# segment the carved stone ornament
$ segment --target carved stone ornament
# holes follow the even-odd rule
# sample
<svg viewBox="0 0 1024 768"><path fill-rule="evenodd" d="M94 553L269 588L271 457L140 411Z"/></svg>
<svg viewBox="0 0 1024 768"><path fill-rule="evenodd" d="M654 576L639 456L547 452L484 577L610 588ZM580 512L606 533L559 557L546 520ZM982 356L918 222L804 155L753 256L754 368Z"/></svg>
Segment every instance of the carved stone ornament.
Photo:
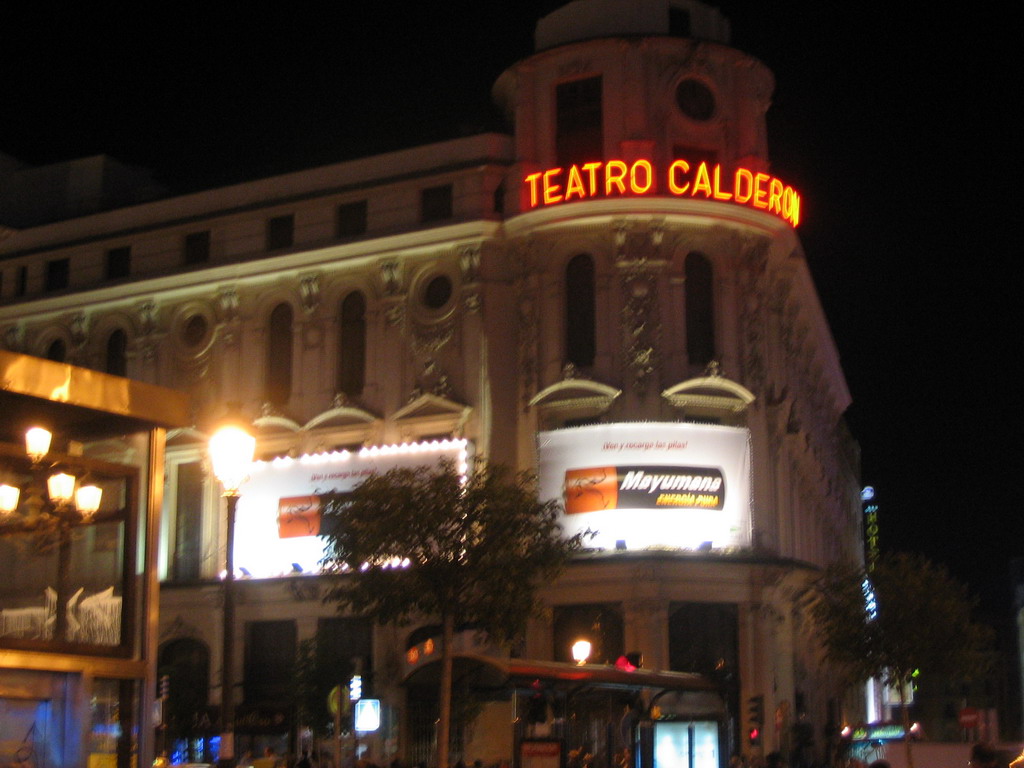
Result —
<svg viewBox="0 0 1024 768"><path fill-rule="evenodd" d="M479 267L481 258L481 248L479 244L466 245L459 249L459 260L463 283L470 283L475 282L478 278Z"/></svg>
<svg viewBox="0 0 1024 768"><path fill-rule="evenodd" d="M537 348L538 344L537 311L534 291L531 290L534 281L524 275L518 282L517 289L518 294L517 313L519 335L518 360L521 405L524 412L528 410L530 400L536 387L537 369Z"/></svg>
<svg viewBox="0 0 1024 768"><path fill-rule="evenodd" d="M73 345L77 348L83 347L87 341L89 328L90 324L89 319L84 313L79 313L72 318L69 324L69 328Z"/></svg>
<svg viewBox="0 0 1024 768"><path fill-rule="evenodd" d="M301 305L304 311L308 315L312 315L318 307L320 302L320 274L304 275L300 281L300 291Z"/></svg>
<svg viewBox="0 0 1024 768"><path fill-rule="evenodd" d="M426 324L416 323L412 333L411 345L414 352L421 356L432 356L445 346L453 337L455 328L454 322L449 320L434 324Z"/></svg>
<svg viewBox="0 0 1024 768"><path fill-rule="evenodd" d="M654 273L641 263L628 270L622 277L622 291L625 298L621 312L624 360L636 391L641 395L646 392L647 383L658 367L657 347L660 335L660 326L657 315L657 284Z"/></svg>
<svg viewBox="0 0 1024 768"><path fill-rule="evenodd" d="M401 286L401 263L396 259L389 259L380 261L379 265L381 284L385 295L392 296L397 295Z"/></svg>
<svg viewBox="0 0 1024 768"><path fill-rule="evenodd" d="M156 330L158 309L156 303L150 299L141 303L137 308L138 321L140 332L142 336L147 336L151 334Z"/></svg>
<svg viewBox="0 0 1024 768"><path fill-rule="evenodd" d="M386 309L384 313L387 324L392 327L397 327L403 325L406 317L406 308L404 303L396 303Z"/></svg>
<svg viewBox="0 0 1024 768"><path fill-rule="evenodd" d="M218 293L218 302L223 322L228 323L234 323L237 319L240 301L237 289L233 286L228 286L220 289Z"/></svg>
<svg viewBox="0 0 1024 768"><path fill-rule="evenodd" d="M21 351L23 348L25 333L23 325L17 324L8 327L4 332L4 342L7 349L13 351Z"/></svg>

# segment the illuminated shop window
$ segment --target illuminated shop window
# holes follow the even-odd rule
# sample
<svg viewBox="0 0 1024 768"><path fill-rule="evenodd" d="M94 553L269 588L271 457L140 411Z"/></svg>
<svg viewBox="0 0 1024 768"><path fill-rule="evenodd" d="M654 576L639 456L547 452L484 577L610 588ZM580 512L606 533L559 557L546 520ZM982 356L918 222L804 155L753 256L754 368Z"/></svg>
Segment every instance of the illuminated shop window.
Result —
<svg viewBox="0 0 1024 768"><path fill-rule="evenodd" d="M113 375L122 376L127 376L127 335L123 329L114 329L107 338L104 371Z"/></svg>
<svg viewBox="0 0 1024 768"><path fill-rule="evenodd" d="M275 307L269 319L266 370L265 395L267 402L280 406L285 405L291 397L292 379L293 313L290 305L283 303Z"/></svg>
<svg viewBox="0 0 1024 768"><path fill-rule="evenodd" d="M597 76L558 84L555 91L556 111L556 127L555 148L557 165L564 168L589 162L602 160L604 156L603 141L602 76Z"/></svg>
<svg viewBox="0 0 1024 768"><path fill-rule="evenodd" d="M367 200L360 200L354 202L346 203L338 206L336 216L336 237L341 238L357 237L367 232Z"/></svg>
<svg viewBox="0 0 1024 768"><path fill-rule="evenodd" d="M453 215L453 188L451 184L447 184L423 189L421 193L421 222L426 223L451 219Z"/></svg>
<svg viewBox="0 0 1024 768"><path fill-rule="evenodd" d="M208 262L210 258L210 231L202 231L193 233L186 235L184 243L184 263L187 265L199 264Z"/></svg>
<svg viewBox="0 0 1024 768"><path fill-rule="evenodd" d="M289 214L271 218L268 222L267 227L267 250L276 250L286 248L293 245L294 237L294 219L293 215Z"/></svg>
<svg viewBox="0 0 1024 768"><path fill-rule="evenodd" d="M366 336L366 303L363 294L357 290L347 295L341 304L339 342L338 391L352 397L362 394L365 382Z"/></svg>
<svg viewBox="0 0 1024 768"><path fill-rule="evenodd" d="M106 255L105 270L105 278L108 280L113 280L125 278L130 275L131 263L131 250L129 246L125 246L108 250Z"/></svg>
<svg viewBox="0 0 1024 768"><path fill-rule="evenodd" d="M690 364L704 365L713 359L715 354L714 327L713 270L710 260L703 254L694 252L687 255L685 262L685 313L687 354Z"/></svg>
<svg viewBox="0 0 1024 768"><path fill-rule="evenodd" d="M581 254L572 258L566 267L565 288L566 332L566 361L572 363L578 367L588 367L593 366L596 352L595 313L595 284L593 259L589 255Z"/></svg>
<svg viewBox="0 0 1024 768"><path fill-rule="evenodd" d="M56 291L66 289L69 284L70 267L68 258L51 260L47 263L45 289L48 292Z"/></svg>

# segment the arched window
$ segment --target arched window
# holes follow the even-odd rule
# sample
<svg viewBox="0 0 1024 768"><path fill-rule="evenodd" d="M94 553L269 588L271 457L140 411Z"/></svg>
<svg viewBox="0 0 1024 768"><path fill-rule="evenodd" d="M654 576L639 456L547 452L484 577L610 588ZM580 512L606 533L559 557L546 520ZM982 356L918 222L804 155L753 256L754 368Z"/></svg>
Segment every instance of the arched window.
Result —
<svg viewBox="0 0 1024 768"><path fill-rule="evenodd" d="M58 338L51 342L46 351L46 359L57 362L66 362L66 343L61 339Z"/></svg>
<svg viewBox="0 0 1024 768"><path fill-rule="evenodd" d="M127 336L124 330L120 329L116 329L108 336L106 348L105 371L110 374L120 376L126 376L127 370Z"/></svg>
<svg viewBox="0 0 1024 768"><path fill-rule="evenodd" d="M687 355L691 364L706 364L715 357L714 326L713 273L711 261L703 254L694 252L687 255L685 262L685 320Z"/></svg>
<svg viewBox="0 0 1024 768"><path fill-rule="evenodd" d="M160 677L167 676L169 700L167 704L172 723L177 722L187 728L192 715L208 704L210 671L210 656L208 647L198 639L182 638L168 642L160 650L158 656L158 673Z"/></svg>
<svg viewBox="0 0 1024 768"><path fill-rule="evenodd" d="M338 391L352 397L362 394L365 381L366 335L366 303L363 294L358 291L353 291L341 302L338 359Z"/></svg>
<svg viewBox="0 0 1024 768"><path fill-rule="evenodd" d="M293 314L290 305L283 303L275 307L269 319L266 371L266 400L274 405L284 406L291 397L292 379Z"/></svg>
<svg viewBox="0 0 1024 768"><path fill-rule="evenodd" d="M572 258L566 267L565 290L566 325L566 361L572 363L578 367L588 367L594 364L596 350L595 315L595 285L593 260L589 255L581 254Z"/></svg>

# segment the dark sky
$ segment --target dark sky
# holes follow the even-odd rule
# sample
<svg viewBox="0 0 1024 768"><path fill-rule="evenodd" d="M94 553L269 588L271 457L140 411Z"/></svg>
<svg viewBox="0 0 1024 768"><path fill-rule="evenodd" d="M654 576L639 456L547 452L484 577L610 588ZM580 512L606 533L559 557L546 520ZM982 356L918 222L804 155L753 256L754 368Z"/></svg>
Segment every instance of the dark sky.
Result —
<svg viewBox="0 0 1024 768"><path fill-rule="evenodd" d="M863 479L878 489L883 546L923 551L968 581L990 610L1009 611L1008 561L1022 552L1024 510L1011 485L1022 470L1017 393L1021 353L1019 241L1021 150L1019 43L1005 3L978 2L942 11L915 3L749 2L723 0L717 4L731 18L734 45L757 56L776 72L777 86L768 126L774 172L803 193L801 237L843 360L854 401L847 418L863 450ZM489 88L501 70L531 52L535 19L561 5L557 0L457 1L445 3L354 4L152 3L143 15L96 10L107 5L2 5L0 17L0 150L33 164L103 153L152 168L171 187L186 190L443 139L496 126Z"/></svg>

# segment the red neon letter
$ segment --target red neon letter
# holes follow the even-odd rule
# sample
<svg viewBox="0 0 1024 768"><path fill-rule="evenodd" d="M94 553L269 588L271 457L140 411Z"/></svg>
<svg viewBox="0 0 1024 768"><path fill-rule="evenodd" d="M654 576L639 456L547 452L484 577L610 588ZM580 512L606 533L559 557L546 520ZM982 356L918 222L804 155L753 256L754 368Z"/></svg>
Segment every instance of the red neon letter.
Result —
<svg viewBox="0 0 1024 768"><path fill-rule="evenodd" d="M601 167L602 163L600 162L588 162L583 165L582 170L588 174L588 192L591 197L595 196L598 192L596 181L596 170Z"/></svg>
<svg viewBox="0 0 1024 768"><path fill-rule="evenodd" d="M705 197L711 197L712 193L711 185L706 162L701 162L697 169L692 196L696 196L698 192L703 193Z"/></svg>
<svg viewBox="0 0 1024 768"><path fill-rule="evenodd" d="M653 180L653 170L650 162L644 159L640 159L633 163L630 169L630 189L635 194L642 194L646 192L651 188ZM642 185L638 180L638 168L642 169L646 176L645 181Z"/></svg>
<svg viewBox="0 0 1024 768"><path fill-rule="evenodd" d="M727 192L721 192L720 187L720 180L721 166L716 164L713 171L714 189L713 195L716 200L728 200L732 199L733 195Z"/></svg>
<svg viewBox="0 0 1024 768"><path fill-rule="evenodd" d="M525 182L529 185L530 191L530 207L536 207L538 203L538 180L541 176L541 172L536 172L529 175L525 178Z"/></svg>
<svg viewBox="0 0 1024 768"><path fill-rule="evenodd" d="M759 208L767 208L767 191L763 185L771 178L766 173L757 173L755 177L753 206Z"/></svg>
<svg viewBox="0 0 1024 768"><path fill-rule="evenodd" d="M676 183L676 173L688 174L690 168L689 164L684 160L676 160L669 166L668 175L668 185L672 194L677 195L685 194L689 186L689 181L681 185Z"/></svg>
<svg viewBox="0 0 1024 768"><path fill-rule="evenodd" d="M576 165L572 165L569 170L566 184L565 201L569 201L572 195L575 194L581 199L586 196L579 170Z"/></svg>
<svg viewBox="0 0 1024 768"><path fill-rule="evenodd" d="M612 194L612 187L616 185L619 194L625 194L625 178L627 171L627 166L623 161L617 160L610 160L605 166L605 194L609 196Z"/></svg>
<svg viewBox="0 0 1024 768"><path fill-rule="evenodd" d="M745 204L749 202L753 194L753 174L748 170L741 168L735 171L734 192L736 202Z"/></svg>
<svg viewBox="0 0 1024 768"><path fill-rule="evenodd" d="M562 197L560 193L560 185L550 182L550 177L561 173L563 168L554 168L548 170L543 173L543 194L544 204L547 205L561 201Z"/></svg>
<svg viewBox="0 0 1024 768"><path fill-rule="evenodd" d="M769 195L768 210L773 211L777 213L781 213L781 201L783 190L783 185L781 181L776 178L772 178L769 187Z"/></svg>

